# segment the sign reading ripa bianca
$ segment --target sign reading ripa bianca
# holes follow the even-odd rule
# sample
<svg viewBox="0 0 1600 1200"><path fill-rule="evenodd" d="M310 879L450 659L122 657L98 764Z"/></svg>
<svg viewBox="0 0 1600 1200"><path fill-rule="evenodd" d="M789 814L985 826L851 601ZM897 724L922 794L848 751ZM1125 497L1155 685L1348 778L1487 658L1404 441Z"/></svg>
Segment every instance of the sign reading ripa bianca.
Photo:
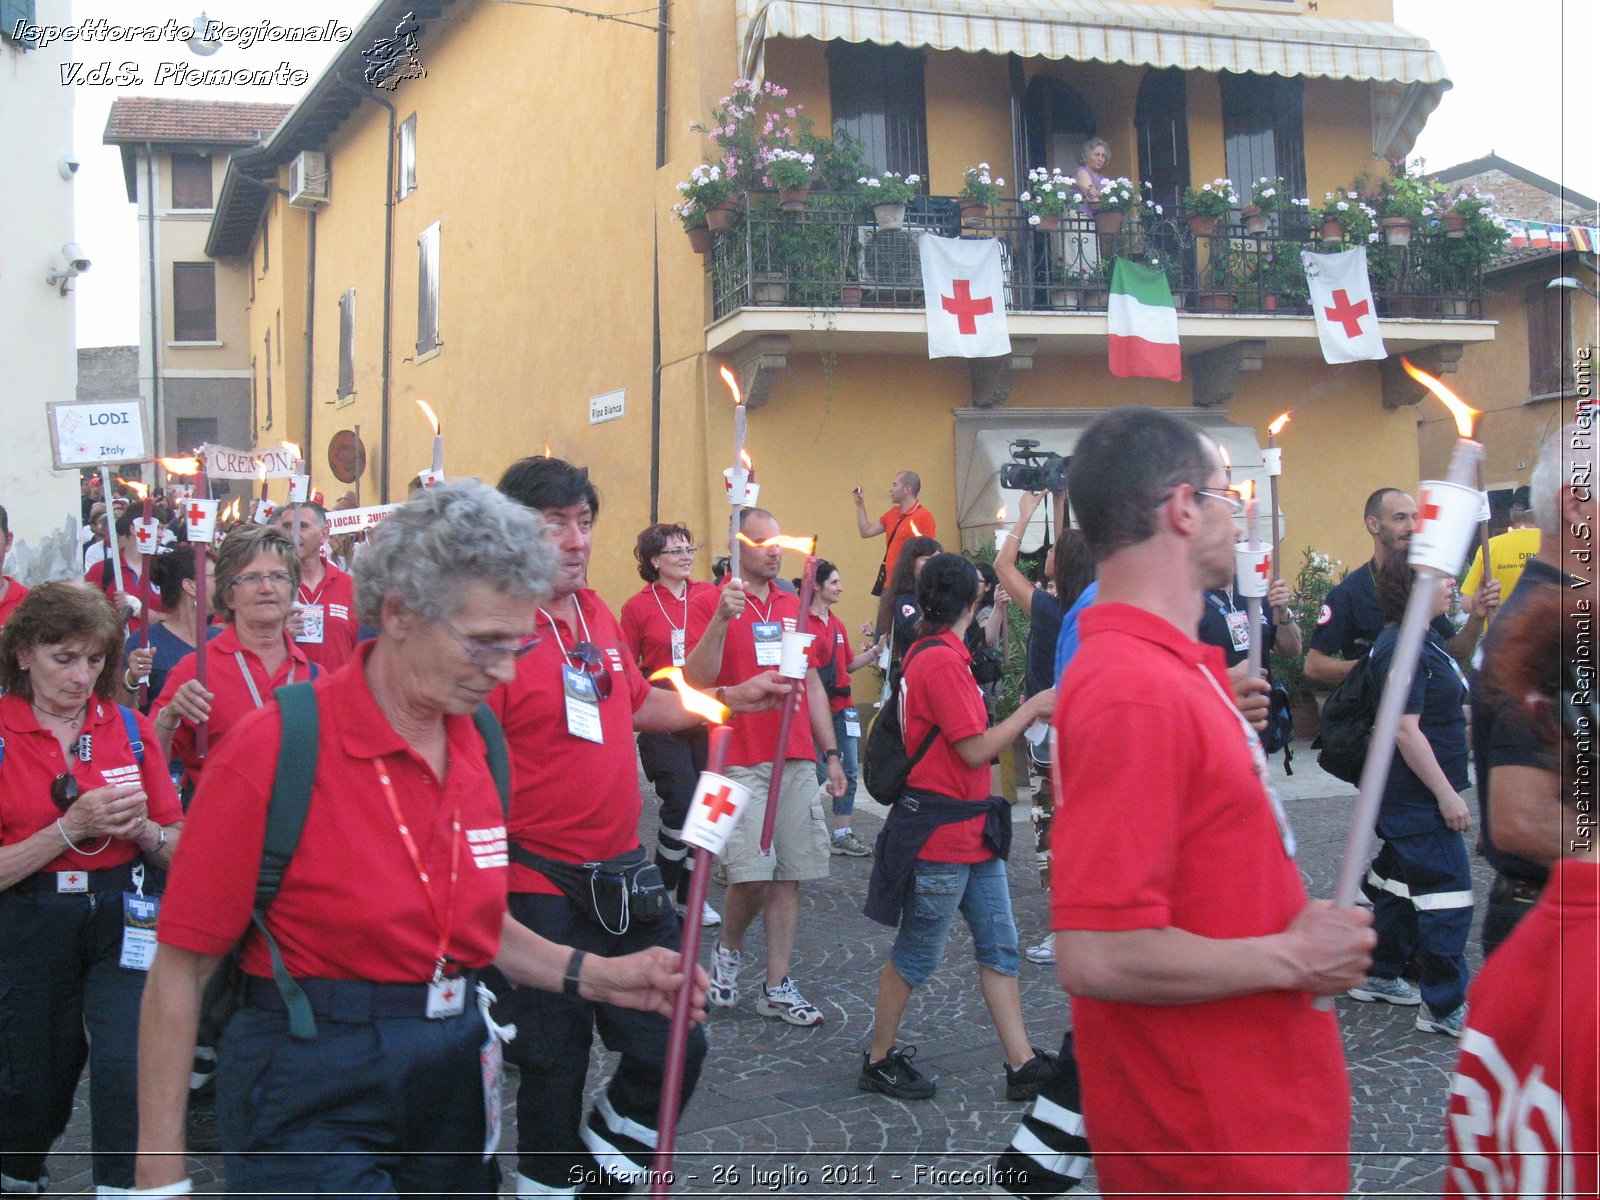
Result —
<svg viewBox="0 0 1600 1200"><path fill-rule="evenodd" d="M124 400L64 401L50 403L47 407L54 468L58 470L100 464L117 464L148 460L153 454L143 401L136 398Z"/></svg>
<svg viewBox="0 0 1600 1200"><path fill-rule="evenodd" d="M617 390L593 397L589 401L589 424L597 424L619 419L625 415L625 390Z"/></svg>

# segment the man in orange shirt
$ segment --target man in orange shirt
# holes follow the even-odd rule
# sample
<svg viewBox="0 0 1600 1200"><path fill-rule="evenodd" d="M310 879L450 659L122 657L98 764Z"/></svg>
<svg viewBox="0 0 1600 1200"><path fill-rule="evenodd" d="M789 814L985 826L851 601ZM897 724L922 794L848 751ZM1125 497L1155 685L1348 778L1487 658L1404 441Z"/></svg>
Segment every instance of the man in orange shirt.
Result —
<svg viewBox="0 0 1600 1200"><path fill-rule="evenodd" d="M932 513L921 505L919 500L921 480L915 472L907 470L896 473L889 486L890 508L875 522L870 522L866 511L863 490L857 485L853 491L859 535L865 539L887 534L883 561L872 589L873 595L881 597L876 630L881 634L887 629L888 607L893 601L885 591L887 580L892 577L901 547L911 538L916 536L937 537L936 524Z"/></svg>

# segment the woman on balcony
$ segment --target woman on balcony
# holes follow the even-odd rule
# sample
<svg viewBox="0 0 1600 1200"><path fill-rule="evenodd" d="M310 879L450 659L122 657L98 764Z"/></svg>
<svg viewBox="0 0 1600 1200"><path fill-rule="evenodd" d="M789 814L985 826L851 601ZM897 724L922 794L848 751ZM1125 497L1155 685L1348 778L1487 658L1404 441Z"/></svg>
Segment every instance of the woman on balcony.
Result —
<svg viewBox="0 0 1600 1200"><path fill-rule="evenodd" d="M1084 198L1078 209L1080 227L1091 225L1101 199L1101 188L1109 179L1103 172L1110 161L1112 151L1104 138L1095 137L1084 142L1078 153L1079 167L1072 178ZM1100 263L1098 235L1091 227L1081 232L1068 234L1066 238L1066 269L1069 275L1086 274L1096 270Z"/></svg>

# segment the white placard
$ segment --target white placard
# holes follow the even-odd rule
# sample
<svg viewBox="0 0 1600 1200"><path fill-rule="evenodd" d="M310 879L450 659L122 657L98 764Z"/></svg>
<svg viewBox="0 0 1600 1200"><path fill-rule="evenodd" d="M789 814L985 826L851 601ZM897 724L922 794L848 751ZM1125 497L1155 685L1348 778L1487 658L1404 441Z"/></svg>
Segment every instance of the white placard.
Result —
<svg viewBox="0 0 1600 1200"><path fill-rule="evenodd" d="M700 775L680 837L682 841L715 854L722 852L736 823L751 799L751 792L744 786L721 775L705 772Z"/></svg>
<svg viewBox="0 0 1600 1200"><path fill-rule="evenodd" d="M201 449L208 476L215 478L259 480L263 478L291 478L299 474L303 464L293 448L283 446L262 448L254 451L239 450L207 443Z"/></svg>
<svg viewBox="0 0 1600 1200"><path fill-rule="evenodd" d="M215 535L220 501L215 500L199 499L190 499L184 507L187 541L203 544L211 541Z"/></svg>
<svg viewBox="0 0 1600 1200"><path fill-rule="evenodd" d="M277 512L277 505L269 499L258 498L252 503L251 516L252 522L258 525L266 525L271 523Z"/></svg>
<svg viewBox="0 0 1600 1200"><path fill-rule="evenodd" d="M378 524L388 515L398 508L398 503L362 508L329 511L327 522L327 531L330 537L361 532Z"/></svg>
<svg viewBox="0 0 1600 1200"><path fill-rule="evenodd" d="M445 473L441 470L428 469L419 472L417 477L420 485L423 489L432 489L445 483Z"/></svg>
<svg viewBox="0 0 1600 1200"><path fill-rule="evenodd" d="M1238 583L1238 594L1245 598L1261 598L1267 595L1271 555L1270 548L1252 549L1249 543L1237 543L1236 548L1236 572Z"/></svg>
<svg viewBox="0 0 1600 1200"><path fill-rule="evenodd" d="M789 679L801 679L805 677L809 664L807 655L809 647L815 635L810 633L803 633L793 630L785 630L782 637L778 669L779 675Z"/></svg>
<svg viewBox="0 0 1600 1200"><path fill-rule="evenodd" d="M625 390L617 390L590 398L589 403L589 424L596 424L621 419L625 414Z"/></svg>
<svg viewBox="0 0 1600 1200"><path fill-rule="evenodd" d="M1414 568L1453 577L1460 570L1478 523L1479 493L1473 488L1445 481L1429 480L1422 482L1418 499L1418 515L1408 553L1408 561Z"/></svg>
<svg viewBox="0 0 1600 1200"><path fill-rule="evenodd" d="M310 475L293 475L290 480L289 499L290 503L303 503L309 501Z"/></svg>
<svg viewBox="0 0 1600 1200"><path fill-rule="evenodd" d="M1282 447L1268 447L1263 450L1263 464L1269 477L1277 477L1282 475Z"/></svg>
<svg viewBox="0 0 1600 1200"><path fill-rule="evenodd" d="M60 469L97 464L116 464L145 460L152 456L142 400L60 401L47 405L54 467Z"/></svg>

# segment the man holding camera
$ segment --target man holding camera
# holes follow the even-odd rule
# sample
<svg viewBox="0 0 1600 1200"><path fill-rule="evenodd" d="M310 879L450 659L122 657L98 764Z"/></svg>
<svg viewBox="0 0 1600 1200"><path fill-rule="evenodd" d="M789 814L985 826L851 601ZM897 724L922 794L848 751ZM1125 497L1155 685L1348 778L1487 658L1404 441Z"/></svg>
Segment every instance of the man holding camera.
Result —
<svg viewBox="0 0 1600 1200"><path fill-rule="evenodd" d="M890 507L875 523L868 520L862 487L852 489L859 534L863 540L887 534L884 556L871 593L881 598L876 626L877 633L881 634L887 630L888 609L893 600L885 591L887 580L892 577L900 551L906 541L915 536L937 537L936 523L932 513L920 505L921 476L908 470L896 473L889 486Z"/></svg>

